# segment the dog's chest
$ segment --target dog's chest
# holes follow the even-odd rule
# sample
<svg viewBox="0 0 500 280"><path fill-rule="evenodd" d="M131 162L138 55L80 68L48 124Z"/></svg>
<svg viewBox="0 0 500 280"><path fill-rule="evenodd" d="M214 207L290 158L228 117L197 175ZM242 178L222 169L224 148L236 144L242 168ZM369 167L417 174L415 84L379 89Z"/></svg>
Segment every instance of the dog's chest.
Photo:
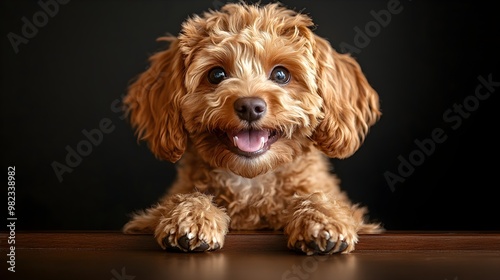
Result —
<svg viewBox="0 0 500 280"><path fill-rule="evenodd" d="M254 178L246 178L227 171L216 171L214 178L214 184L218 191L222 193L231 194L235 198L261 196L265 194L269 195L275 192L278 185L276 177L271 174L262 175Z"/></svg>
<svg viewBox="0 0 500 280"><path fill-rule="evenodd" d="M231 218L231 228L236 229L253 229L266 228L270 227L274 228L276 223L272 220L280 219L275 216L281 216L282 212L285 208L285 199L287 196L282 193L280 182L274 174L268 174L252 178L246 178L227 172L223 171L216 174L215 180L219 185L210 191L214 196L215 202L226 209Z"/></svg>

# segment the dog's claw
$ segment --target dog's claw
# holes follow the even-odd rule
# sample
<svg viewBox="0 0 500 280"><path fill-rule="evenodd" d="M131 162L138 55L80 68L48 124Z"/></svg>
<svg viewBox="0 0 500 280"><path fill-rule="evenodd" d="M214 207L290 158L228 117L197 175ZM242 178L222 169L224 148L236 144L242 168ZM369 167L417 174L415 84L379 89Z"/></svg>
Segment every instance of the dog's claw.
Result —
<svg viewBox="0 0 500 280"><path fill-rule="evenodd" d="M203 252L211 250L216 250L220 248L220 244L219 243L215 243L214 248L210 249L210 246L205 241L201 241L200 245L192 249L191 250L190 243L191 239L189 239L188 235L182 235L177 241L178 247L171 245L167 237L163 239L163 243L167 251L168 250L178 250L186 252Z"/></svg>
<svg viewBox="0 0 500 280"><path fill-rule="evenodd" d="M324 250L322 250L318 244L314 241L312 241L308 242L304 249L303 247L304 243L303 241L297 241L294 246L294 250L298 252L306 253L311 254L309 253L316 254L329 254L340 253L346 250L348 246L347 242L343 240L338 242L334 242L334 241L329 240L326 242L326 246Z"/></svg>
<svg viewBox="0 0 500 280"><path fill-rule="evenodd" d="M303 251L302 249L303 241L297 241L294 245L294 249L295 251L300 252L302 253Z"/></svg>
<svg viewBox="0 0 500 280"><path fill-rule="evenodd" d="M346 241L342 240L340 243L340 244L337 250L333 252L335 253L342 252L346 250L348 246L348 243Z"/></svg>
<svg viewBox="0 0 500 280"><path fill-rule="evenodd" d="M183 249L186 251L190 251L190 246L189 242L190 240L187 235L182 235L177 241L178 245Z"/></svg>
<svg viewBox="0 0 500 280"><path fill-rule="evenodd" d="M346 250L348 246L348 243L345 241L344 240L336 242L333 242L329 240L327 243L327 245L325 251L321 253L340 253Z"/></svg>
<svg viewBox="0 0 500 280"><path fill-rule="evenodd" d="M323 251L328 252L333 251L331 250L335 247L336 243L337 242L333 242L329 240L328 239L325 250Z"/></svg>
<svg viewBox="0 0 500 280"><path fill-rule="evenodd" d="M311 240L312 241L308 242L307 247L313 251L314 253L318 253L322 251L321 250L319 246L315 241Z"/></svg>
<svg viewBox="0 0 500 280"><path fill-rule="evenodd" d="M199 246L194 248L192 251L195 252L203 252L208 250L209 249L209 245L205 242L203 240Z"/></svg>
<svg viewBox="0 0 500 280"><path fill-rule="evenodd" d="M166 250L170 249L174 249L175 247L171 245L168 241L168 238L166 237L164 238L163 238L162 242Z"/></svg>

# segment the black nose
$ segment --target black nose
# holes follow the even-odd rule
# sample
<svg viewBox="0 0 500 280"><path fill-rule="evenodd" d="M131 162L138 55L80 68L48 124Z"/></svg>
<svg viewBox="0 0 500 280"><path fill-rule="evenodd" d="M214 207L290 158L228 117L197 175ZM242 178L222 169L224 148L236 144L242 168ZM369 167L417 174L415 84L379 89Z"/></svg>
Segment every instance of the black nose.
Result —
<svg viewBox="0 0 500 280"><path fill-rule="evenodd" d="M245 120L249 122L255 121L261 118L266 112L267 108L267 104L263 99L254 97L245 97L237 99L234 103L234 110L241 120Z"/></svg>

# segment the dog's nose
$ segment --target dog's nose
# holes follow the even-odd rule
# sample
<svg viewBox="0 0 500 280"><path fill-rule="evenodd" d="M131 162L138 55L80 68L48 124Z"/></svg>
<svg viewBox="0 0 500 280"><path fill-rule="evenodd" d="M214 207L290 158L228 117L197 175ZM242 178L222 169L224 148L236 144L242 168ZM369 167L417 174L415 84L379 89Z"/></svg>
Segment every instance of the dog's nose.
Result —
<svg viewBox="0 0 500 280"><path fill-rule="evenodd" d="M234 110L241 120L245 120L249 122L255 121L261 118L266 112L267 108L267 104L263 99L255 97L245 97L237 99L234 103Z"/></svg>

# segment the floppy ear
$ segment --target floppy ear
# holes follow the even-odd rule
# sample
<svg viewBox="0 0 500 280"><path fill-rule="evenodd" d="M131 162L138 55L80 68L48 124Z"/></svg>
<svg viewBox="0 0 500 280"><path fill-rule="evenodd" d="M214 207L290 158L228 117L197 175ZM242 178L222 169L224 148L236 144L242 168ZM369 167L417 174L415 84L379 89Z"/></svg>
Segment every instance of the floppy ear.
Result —
<svg viewBox="0 0 500 280"><path fill-rule="evenodd" d="M379 110L379 98L374 89L370 86L359 65L350 55L337 53L325 39L315 35L315 58L318 64L317 73L318 93L323 99L323 106L324 118L314 132L312 138L318 148L331 158L344 158L353 154L362 143L369 129L379 118L381 114Z"/></svg>
<svg viewBox="0 0 500 280"><path fill-rule="evenodd" d="M156 53L149 58L150 63L150 67L138 77L136 81L129 86L128 93L124 100L124 104L132 125L135 130L138 140L146 140L149 148L157 158L174 162L178 160L182 155L186 147L187 136L185 132L180 110L180 98L186 93L183 83L184 65L178 45L178 40L174 38L167 37L158 39L160 40L171 41L170 46L167 50Z"/></svg>

